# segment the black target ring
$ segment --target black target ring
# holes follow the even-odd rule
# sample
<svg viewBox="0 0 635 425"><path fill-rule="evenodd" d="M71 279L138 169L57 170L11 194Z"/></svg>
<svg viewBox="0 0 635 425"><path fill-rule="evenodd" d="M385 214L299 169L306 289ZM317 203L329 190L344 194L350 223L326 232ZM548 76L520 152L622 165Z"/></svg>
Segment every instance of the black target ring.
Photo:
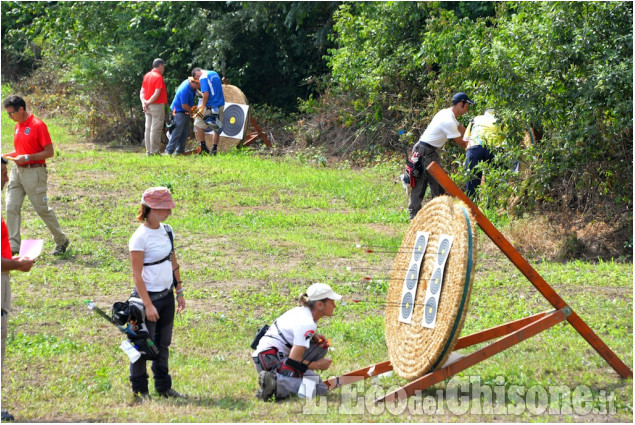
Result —
<svg viewBox="0 0 635 425"><path fill-rule="evenodd" d="M430 292L434 295L436 295L441 285L442 279L441 269L437 268L433 274L433 275L430 281Z"/></svg>
<svg viewBox="0 0 635 425"><path fill-rule="evenodd" d="M404 319L408 319L412 313L413 307L413 302L412 293L408 292L407 292L402 299L402 316Z"/></svg>
<svg viewBox="0 0 635 425"><path fill-rule="evenodd" d="M438 265L442 265L446 258L449 254L449 251L450 243L448 239L443 239L440 244L439 246L438 253Z"/></svg>
<svg viewBox="0 0 635 425"><path fill-rule="evenodd" d="M424 315L426 323L429 324L433 323L434 320L436 316L437 307L436 304L435 299L434 297L430 297L426 303L425 306L425 313Z"/></svg>
<svg viewBox="0 0 635 425"><path fill-rule="evenodd" d="M412 263L410 268L408 269L405 282L408 289L409 290L413 290L415 286L418 282L419 271L417 263Z"/></svg>
<svg viewBox="0 0 635 425"><path fill-rule="evenodd" d="M426 244L426 239L425 235L421 235L417 240L414 247L413 256L414 260L418 262L423 255L424 253L424 248Z"/></svg>
<svg viewBox="0 0 635 425"><path fill-rule="evenodd" d="M243 129L245 121L245 115L243 110L240 106L236 104L232 104L225 108L223 112L223 134L229 137L233 137L239 134Z"/></svg>

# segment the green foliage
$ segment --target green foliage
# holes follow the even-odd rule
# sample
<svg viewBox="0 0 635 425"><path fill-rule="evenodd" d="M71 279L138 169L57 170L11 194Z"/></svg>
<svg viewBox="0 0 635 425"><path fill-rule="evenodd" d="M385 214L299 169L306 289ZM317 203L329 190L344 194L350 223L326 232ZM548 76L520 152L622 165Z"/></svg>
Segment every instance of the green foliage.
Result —
<svg viewBox="0 0 635 425"><path fill-rule="evenodd" d="M395 127L423 129L436 111L447 106L452 92L465 91L479 102L469 115L481 113L487 106L496 109L507 135L497 162L505 167L487 170L488 183L480 192L485 201L504 206L511 197L521 198L517 206L527 209L542 203L581 210L602 206L599 212L609 215L632 208L632 180L622 176L632 176L632 68L632 4L627 2L509 2L497 4L379 2L344 4L334 16L337 47L329 51L329 64L342 95L359 113L357 122L393 121ZM461 180L462 152L451 147L444 157L455 177ZM531 173L515 175L508 169L517 159L531 167ZM530 125L539 139L527 149L521 149L521 141L527 138ZM470 116L461 119L465 126Z"/></svg>

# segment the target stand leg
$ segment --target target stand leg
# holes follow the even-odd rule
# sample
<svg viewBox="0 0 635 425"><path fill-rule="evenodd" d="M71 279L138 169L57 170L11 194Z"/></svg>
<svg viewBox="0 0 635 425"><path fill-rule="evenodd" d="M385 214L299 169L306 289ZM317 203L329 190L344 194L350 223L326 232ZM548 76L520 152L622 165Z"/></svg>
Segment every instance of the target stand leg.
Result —
<svg viewBox="0 0 635 425"><path fill-rule="evenodd" d="M463 338L470 345L482 342L480 339L503 331L507 325L511 325L508 330L521 325L523 320L527 324L513 331L501 339L465 356L449 365L428 373L422 377L374 401L375 403L396 401L407 398L440 382L451 377L460 372L491 357L496 354L509 348L527 339L564 321L571 312L570 308L565 308L547 313L543 313L486 331L475 334L480 335L472 340L477 342L470 342L469 337Z"/></svg>
<svg viewBox="0 0 635 425"><path fill-rule="evenodd" d="M324 382L330 390L334 389L345 385L347 385L394 370L389 360L384 362L379 363L354 371L345 374L337 377L333 377Z"/></svg>

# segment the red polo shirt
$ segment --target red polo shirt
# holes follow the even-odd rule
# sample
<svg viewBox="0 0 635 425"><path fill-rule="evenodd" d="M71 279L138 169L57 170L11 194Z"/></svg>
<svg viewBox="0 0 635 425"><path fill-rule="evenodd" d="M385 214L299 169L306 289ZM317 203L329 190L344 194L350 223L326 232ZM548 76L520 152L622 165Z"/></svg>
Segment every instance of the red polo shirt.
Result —
<svg viewBox="0 0 635 425"><path fill-rule="evenodd" d="M159 72L154 69L144 75L143 80L142 86L144 90L144 94L145 100L148 100L154 93L156 89L160 89L161 91L157 99L152 103L161 104L167 104L168 102L166 87L163 77Z"/></svg>
<svg viewBox="0 0 635 425"><path fill-rule="evenodd" d="M12 253L8 234L8 230L3 218L0 215L1 223L1 257L7 259L12 259Z"/></svg>
<svg viewBox="0 0 635 425"><path fill-rule="evenodd" d="M14 146L16 155L30 155L42 152L46 145L52 144L51 138L46 125L41 120L31 115L23 122L16 124L14 135ZM26 164L45 163L45 160L40 160L36 161L30 161Z"/></svg>

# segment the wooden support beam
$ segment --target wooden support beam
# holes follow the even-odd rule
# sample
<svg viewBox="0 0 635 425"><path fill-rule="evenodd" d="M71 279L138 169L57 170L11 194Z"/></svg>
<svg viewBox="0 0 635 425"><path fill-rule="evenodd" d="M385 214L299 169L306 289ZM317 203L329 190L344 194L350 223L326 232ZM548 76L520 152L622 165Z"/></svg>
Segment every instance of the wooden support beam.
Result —
<svg viewBox="0 0 635 425"><path fill-rule="evenodd" d="M434 160L426 169L432 175L448 194L462 201L468 206L475 217L477 223L486 234L549 302L558 310L568 306L564 301L502 234L495 227L480 210L461 190ZM573 310L567 319L577 331L613 368L622 378L633 378L633 372L590 328Z"/></svg>
<svg viewBox="0 0 635 425"><path fill-rule="evenodd" d="M345 374L340 376L331 378L326 381L325 382L329 390L345 385L346 385L391 371L393 368L389 360L384 362L373 365L354 371Z"/></svg>
<svg viewBox="0 0 635 425"><path fill-rule="evenodd" d="M375 400L376 403L383 401L389 402L406 398L435 384L449 378L473 365L481 362L492 356L513 346L565 320L566 316L565 309L560 309L549 313L535 321L519 329L495 342L484 347L466 356L447 366L429 373L399 389L388 394L385 397Z"/></svg>
<svg viewBox="0 0 635 425"><path fill-rule="evenodd" d="M454 348L454 350L465 348L484 342L506 335L536 321L552 312L548 311L546 312L540 313L521 319L475 333L458 339L457 343Z"/></svg>
<svg viewBox="0 0 635 425"><path fill-rule="evenodd" d="M261 129L253 117L253 116L250 115L249 119L251 124L254 128L267 147L272 147L271 143L264 132L263 133Z"/></svg>

